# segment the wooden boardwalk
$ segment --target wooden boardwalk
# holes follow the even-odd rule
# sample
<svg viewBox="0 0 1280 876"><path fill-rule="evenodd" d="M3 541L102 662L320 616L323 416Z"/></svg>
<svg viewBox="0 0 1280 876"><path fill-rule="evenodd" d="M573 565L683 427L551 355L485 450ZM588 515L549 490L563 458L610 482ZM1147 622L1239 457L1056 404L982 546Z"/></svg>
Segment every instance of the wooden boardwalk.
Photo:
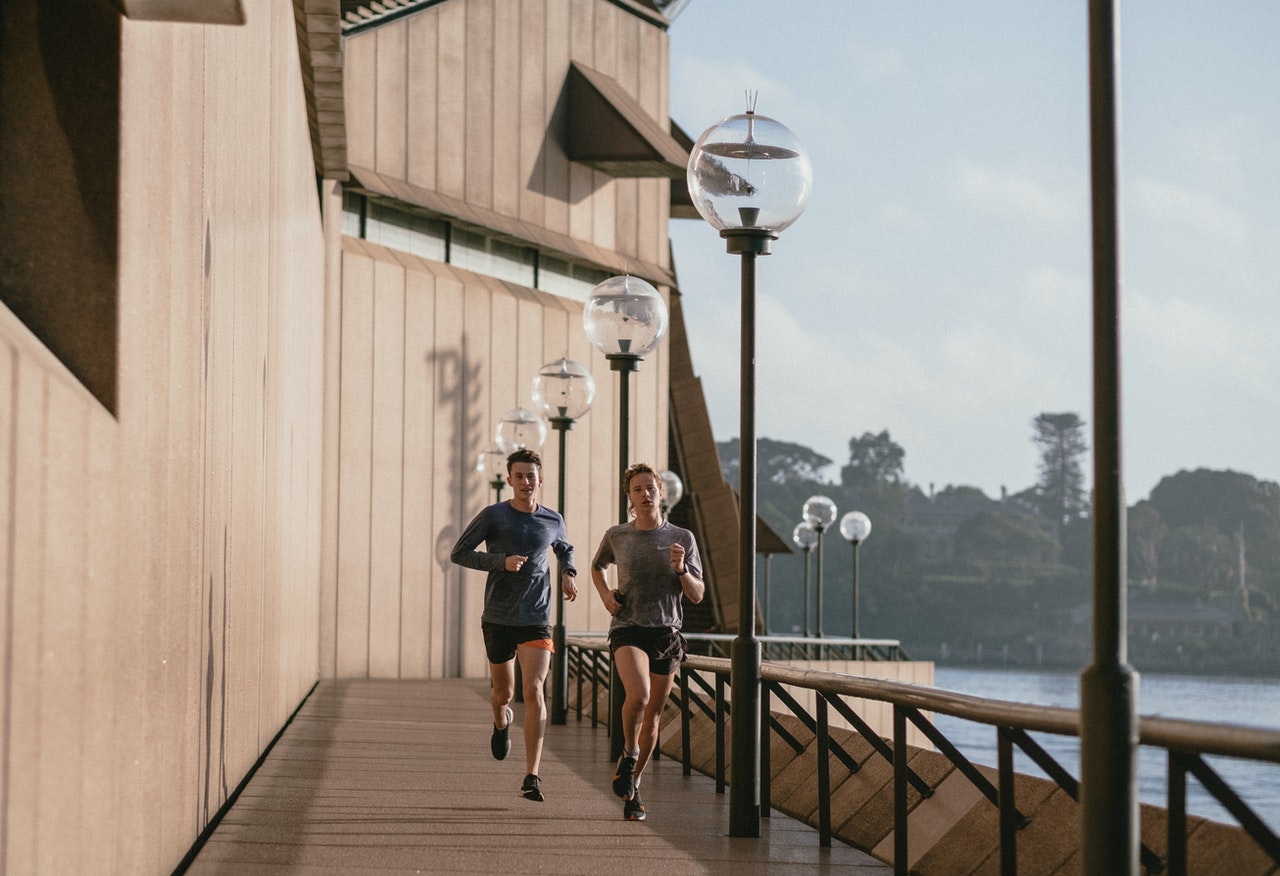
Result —
<svg viewBox="0 0 1280 876"><path fill-rule="evenodd" d="M714 781L700 774L684 777L678 762L664 757L646 770L643 789L649 819L641 824L622 820L622 803L611 793L607 734L570 714L568 725L549 727L541 771L546 803L528 802L516 794L524 774L521 706L516 706L511 755L500 763L490 756L487 682L475 680L383 681L324 681L315 689L186 871L193 874L438 873L677 874L888 874L893 868L837 841L828 849L820 848L816 830L777 812L761 822L761 838L728 837L728 795L716 795Z"/></svg>

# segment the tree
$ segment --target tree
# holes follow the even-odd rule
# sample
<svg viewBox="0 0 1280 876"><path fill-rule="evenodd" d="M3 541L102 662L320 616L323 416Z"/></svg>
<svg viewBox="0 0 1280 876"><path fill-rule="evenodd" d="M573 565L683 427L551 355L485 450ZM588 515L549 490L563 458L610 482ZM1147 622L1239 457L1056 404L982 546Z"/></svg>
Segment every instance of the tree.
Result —
<svg viewBox="0 0 1280 876"><path fill-rule="evenodd" d="M1082 516L1087 509L1086 494L1080 459L1088 448L1083 434L1084 424L1076 413L1059 413L1041 413L1032 421L1035 430L1034 441L1041 453L1037 491L1041 512L1060 528L1072 518Z"/></svg>
<svg viewBox="0 0 1280 876"><path fill-rule="evenodd" d="M783 485L796 484L823 484L822 471L834 463L831 459L811 449L798 444L763 438L757 438L757 482ZM718 442L716 446L721 463L721 468L726 480L736 487L738 483L740 462L740 443L736 438L728 441Z"/></svg>
<svg viewBox="0 0 1280 876"><path fill-rule="evenodd" d="M906 450L891 439L887 429L876 435L866 431L860 438L851 438L849 442L850 458L849 463L841 469L842 484L847 488L863 488L888 485L896 486L901 483Z"/></svg>
<svg viewBox="0 0 1280 876"><path fill-rule="evenodd" d="M1156 587L1159 575L1159 554L1161 546L1168 533L1168 528L1155 506L1150 501L1143 501L1130 508L1127 514L1127 561L1129 579L1143 586Z"/></svg>

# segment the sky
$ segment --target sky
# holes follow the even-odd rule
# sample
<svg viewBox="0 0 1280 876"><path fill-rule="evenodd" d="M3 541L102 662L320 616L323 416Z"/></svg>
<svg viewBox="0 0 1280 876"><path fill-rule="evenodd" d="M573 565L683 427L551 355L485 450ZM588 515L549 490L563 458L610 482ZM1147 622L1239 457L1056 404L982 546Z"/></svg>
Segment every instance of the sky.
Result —
<svg viewBox="0 0 1280 876"><path fill-rule="evenodd" d="M1093 442L1091 225L1086 0L913 0L905 3L864 0L691 0L671 26L671 118L692 137L746 108L744 91L758 92L756 112L786 125L809 150L814 186L806 211L757 262L757 436L805 445L834 460L827 477L837 482L852 437L885 431L905 450L904 477L922 489L974 485L993 498L1034 486L1038 476L1033 421L1042 412L1079 413ZM1280 4L1269 0L1144 0L1122 3L1119 49L1120 282L1122 475L1128 504L1144 499L1162 478L1185 469L1229 469L1280 482L1280 51ZM672 220L671 235L695 370L702 381L717 441L738 438L740 261L702 220Z"/></svg>

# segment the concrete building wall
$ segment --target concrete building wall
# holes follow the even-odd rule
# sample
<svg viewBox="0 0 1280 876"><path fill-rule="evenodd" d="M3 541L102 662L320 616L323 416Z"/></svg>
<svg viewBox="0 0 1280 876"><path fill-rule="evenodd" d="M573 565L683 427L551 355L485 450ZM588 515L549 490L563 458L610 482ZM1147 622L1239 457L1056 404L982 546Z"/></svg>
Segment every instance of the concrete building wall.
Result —
<svg viewBox="0 0 1280 876"><path fill-rule="evenodd" d="M617 511L618 379L581 331L582 305L341 236L341 189L316 177L294 11L290 4L245 0L243 26L130 20L94 0L71 0L53 16L41 0L11 0L0 10L0 98L7 124L0 127L0 255L6 265L0 322L0 873L171 872L321 675L411 677L485 673L478 623L483 577L447 564L448 546L493 491L473 468L504 410L531 405L531 381L540 366L565 354L591 367L600 389L594 410L567 435L567 520L583 566ZM557 99L550 84L573 57L587 53L665 119L665 36L606 2L512 4L454 0L402 20L407 47L421 40L441 46L439 70L463 62L467 85L419 96L420 76L400 80L423 112L387 113L394 76L365 95L378 110L376 164L509 215L665 265L666 181L617 180L528 151ZM631 456L665 465L667 354L655 352L631 379ZM570 629L603 628L607 619L583 578L583 594L567 615ZM546 447L544 501L554 502L560 469L553 432ZM64 321L44 303L72 301L91 318ZM353 151L370 132L359 119L350 124ZM403 125L402 157L384 131ZM486 22L494 35L458 50ZM423 133L428 115L441 127L434 142ZM548 53L529 53L540 32Z"/></svg>
<svg viewBox="0 0 1280 876"><path fill-rule="evenodd" d="M79 199L98 185L73 158L100 147L118 155L106 263L116 267L100 289L118 313L109 407L12 310L0 306L0 706L4 716L0 747L0 871L9 873L170 872L316 680L324 247L292 11L286 4L250 1L246 27L128 21L113 13L107 29L118 37L109 91L119 96L118 124L91 129L74 123L85 107L49 79L66 59L51 36L102 12L97 4L67 5L51 16L43 3L6 3L6 62L19 45L33 53L20 78L6 77L7 98L20 88L26 111L52 120L31 149L68 160L50 167L65 194L55 204L41 198L39 185L25 191L20 210L56 225L80 213ZM53 247L29 249L31 297L58 300L76 280L58 268L68 257ZM93 40L66 51L95 52Z"/></svg>

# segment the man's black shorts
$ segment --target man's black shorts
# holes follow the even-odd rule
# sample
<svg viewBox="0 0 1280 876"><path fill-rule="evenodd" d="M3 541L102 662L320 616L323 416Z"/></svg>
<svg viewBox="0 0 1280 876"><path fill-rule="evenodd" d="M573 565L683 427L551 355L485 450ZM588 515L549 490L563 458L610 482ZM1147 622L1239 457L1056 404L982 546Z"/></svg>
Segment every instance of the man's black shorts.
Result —
<svg viewBox="0 0 1280 876"><path fill-rule="evenodd" d="M610 652L615 652L620 646L635 646L648 655L651 674L664 675L672 674L684 660L687 649L687 643L680 632L670 627L649 627L627 626L611 630L609 634Z"/></svg>
<svg viewBox="0 0 1280 876"><path fill-rule="evenodd" d="M516 656L517 646L522 644L554 651L552 640L552 626L546 625L514 626L482 622L482 630L487 656L490 663L499 664L508 662Z"/></svg>

